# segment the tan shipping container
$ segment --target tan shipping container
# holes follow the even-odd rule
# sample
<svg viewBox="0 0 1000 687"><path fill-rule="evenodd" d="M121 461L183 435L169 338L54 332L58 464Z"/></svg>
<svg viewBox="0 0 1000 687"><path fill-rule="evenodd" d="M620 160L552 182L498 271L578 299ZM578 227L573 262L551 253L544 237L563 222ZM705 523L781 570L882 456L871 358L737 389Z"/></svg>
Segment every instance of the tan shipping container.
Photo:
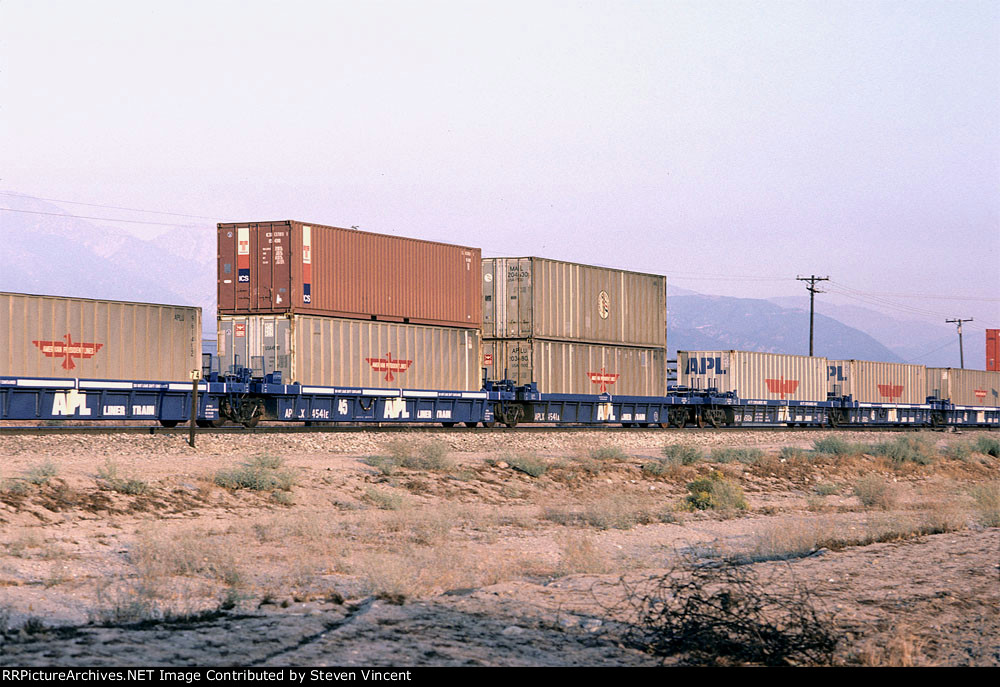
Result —
<svg viewBox="0 0 1000 687"><path fill-rule="evenodd" d="M828 360L828 392L836 396L851 396L855 402L876 403L921 404L926 403L926 374L924 366L908 364L855 360Z"/></svg>
<svg viewBox="0 0 1000 687"><path fill-rule="evenodd" d="M730 350L726 351L678 351L678 384L697 389L716 388L723 392L735 392L742 400L778 400L815 402L827 400L827 358Z"/></svg>
<svg viewBox="0 0 1000 687"><path fill-rule="evenodd" d="M477 328L481 324L482 308L479 285L481 249L286 220L271 222L225 223L218 224L218 305L220 314L268 314L291 313Z"/></svg>
<svg viewBox="0 0 1000 687"><path fill-rule="evenodd" d="M0 293L0 374L9 376L128 380L189 381L191 370L201 370L201 309L196 307L9 293Z"/></svg>
<svg viewBox="0 0 1000 687"><path fill-rule="evenodd" d="M666 280L664 276L559 261L535 257L519 258L483 258L483 329L485 338L538 339L652 347L666 347Z"/></svg>
<svg viewBox="0 0 1000 687"><path fill-rule="evenodd" d="M218 323L218 349L221 369L225 370L234 364L253 368L268 373L280 370L283 382L319 386L476 391L482 388L480 364L481 344L480 330L300 315L220 316Z"/></svg>
<svg viewBox="0 0 1000 687"><path fill-rule="evenodd" d="M664 396L666 391L666 350L662 348L643 348L538 340L486 339L483 344L484 366L490 379L510 379L521 385L535 382L539 392L548 393L599 394L651 396Z"/></svg>
<svg viewBox="0 0 1000 687"><path fill-rule="evenodd" d="M947 400L956 405L971 406L1000 407L1000 372L953 368L926 368L927 380L927 396L933 396L943 400Z"/></svg>

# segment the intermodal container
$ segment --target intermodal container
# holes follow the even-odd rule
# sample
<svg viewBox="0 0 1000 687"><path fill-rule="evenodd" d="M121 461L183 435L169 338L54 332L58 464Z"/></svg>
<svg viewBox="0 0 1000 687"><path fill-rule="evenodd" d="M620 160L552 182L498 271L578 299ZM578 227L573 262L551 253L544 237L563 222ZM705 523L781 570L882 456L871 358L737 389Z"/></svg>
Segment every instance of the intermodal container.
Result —
<svg viewBox="0 0 1000 687"><path fill-rule="evenodd" d="M986 367L987 371L1000 371L1000 329L986 329Z"/></svg>
<svg viewBox="0 0 1000 687"><path fill-rule="evenodd" d="M666 347L666 280L665 276L531 257L519 258L487 258L482 261L483 330L485 338L539 339L647 347Z"/></svg>
<svg viewBox="0 0 1000 687"><path fill-rule="evenodd" d="M678 351L678 384L697 389L715 388L722 392L734 392L742 400L806 401L811 402L825 401L827 397L828 362L826 358L758 352L729 350L725 351Z"/></svg>
<svg viewBox="0 0 1000 687"><path fill-rule="evenodd" d="M950 368L927 368L927 395L951 402L956 405L973 406L1000 407L1000 372Z"/></svg>
<svg viewBox="0 0 1000 687"><path fill-rule="evenodd" d="M598 394L654 396L663 396L666 391L666 350L662 348L650 348L602 345L573 342L538 340L485 339L483 346L483 365L489 379L510 379L520 385L536 382L538 391L546 393Z"/></svg>
<svg viewBox="0 0 1000 687"><path fill-rule="evenodd" d="M218 352L222 371L233 365L253 368L258 374L281 371L283 382L319 386L476 391L482 388L480 333L478 329L420 325L304 315L240 315L220 317L218 323Z"/></svg>
<svg viewBox="0 0 1000 687"><path fill-rule="evenodd" d="M189 381L192 370L201 370L201 309L196 307L8 293L0 293L0 376L134 380Z"/></svg>
<svg viewBox="0 0 1000 687"><path fill-rule="evenodd" d="M220 314L304 314L460 327L480 327L482 310L479 282L481 275L481 249L286 220L270 222L223 223L218 225L218 306Z"/></svg>
<svg viewBox="0 0 1000 687"><path fill-rule="evenodd" d="M854 401L866 403L887 403L920 404L926 402L926 375L924 366L907 364L856 360L828 360L828 382L827 391L834 396L851 396Z"/></svg>

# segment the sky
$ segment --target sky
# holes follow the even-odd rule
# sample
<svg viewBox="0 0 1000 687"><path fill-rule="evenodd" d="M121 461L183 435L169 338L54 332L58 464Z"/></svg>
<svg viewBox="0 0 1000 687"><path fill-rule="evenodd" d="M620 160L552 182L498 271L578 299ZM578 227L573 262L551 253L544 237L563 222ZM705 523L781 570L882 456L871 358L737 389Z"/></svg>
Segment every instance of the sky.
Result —
<svg viewBox="0 0 1000 687"><path fill-rule="evenodd" d="M823 297L936 321L974 317L966 332L1000 326L1000 2L697 1L604 2L297 2L0 0L0 208L12 193L59 200L68 214L213 227L215 222L292 219L483 247L485 256L532 255L666 274L671 285L704 293L751 297L807 295L797 275L829 276ZM163 224L109 224L145 237L171 230Z"/></svg>

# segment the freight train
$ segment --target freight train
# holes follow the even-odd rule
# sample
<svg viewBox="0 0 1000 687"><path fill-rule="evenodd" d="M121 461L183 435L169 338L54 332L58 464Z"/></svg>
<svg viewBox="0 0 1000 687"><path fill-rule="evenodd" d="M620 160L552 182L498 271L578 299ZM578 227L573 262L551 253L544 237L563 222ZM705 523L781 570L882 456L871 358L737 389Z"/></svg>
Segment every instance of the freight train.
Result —
<svg viewBox="0 0 1000 687"><path fill-rule="evenodd" d="M663 276L536 258L482 258L478 249L290 221L218 224L218 354L201 356L199 308L0 293L0 420L145 420L173 426L189 419L195 392L198 425L214 427L231 421L251 428L262 420L286 423L401 423L512 427L524 423L639 427L802 426L1000 427L1000 373L741 351L679 351L676 384L667 384L666 335L666 282Z"/></svg>

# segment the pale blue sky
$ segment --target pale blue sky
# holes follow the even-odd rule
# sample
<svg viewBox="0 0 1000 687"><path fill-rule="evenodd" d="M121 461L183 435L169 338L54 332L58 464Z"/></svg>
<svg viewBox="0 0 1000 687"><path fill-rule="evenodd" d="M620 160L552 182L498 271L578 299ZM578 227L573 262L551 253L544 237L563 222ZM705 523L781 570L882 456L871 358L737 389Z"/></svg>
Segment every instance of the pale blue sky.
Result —
<svg viewBox="0 0 1000 687"><path fill-rule="evenodd" d="M898 301L927 311L927 318L975 316L972 327L1000 325L1000 2L217 2L1 1L0 14L0 191L207 216L218 221L291 218L484 247L486 255L532 254L668 274L673 284L702 292L758 297L805 294L796 274L831 275L843 287L879 294L919 293L970 300ZM99 215L140 219L135 213Z"/></svg>

